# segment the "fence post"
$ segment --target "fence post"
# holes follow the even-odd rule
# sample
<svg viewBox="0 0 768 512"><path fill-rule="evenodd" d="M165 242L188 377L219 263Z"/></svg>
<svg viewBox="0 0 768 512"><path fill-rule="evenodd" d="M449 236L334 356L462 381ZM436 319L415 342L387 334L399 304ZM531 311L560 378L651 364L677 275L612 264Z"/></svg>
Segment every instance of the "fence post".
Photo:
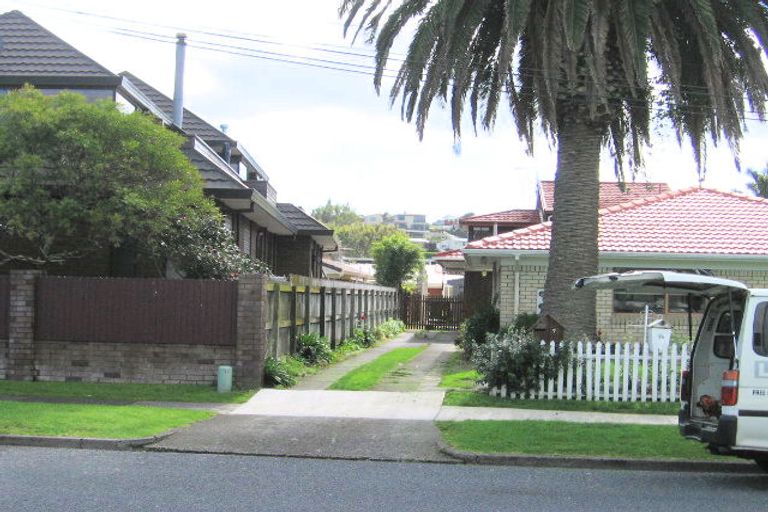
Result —
<svg viewBox="0 0 768 512"><path fill-rule="evenodd" d="M289 353L292 354L296 353L297 347L297 288L294 284L291 288L290 305L290 326L289 330L290 334L289 347Z"/></svg>
<svg viewBox="0 0 768 512"><path fill-rule="evenodd" d="M320 289L320 314L319 335L323 338L326 334L326 289L323 285Z"/></svg>
<svg viewBox="0 0 768 512"><path fill-rule="evenodd" d="M310 325L311 319L310 315L311 301L311 288L310 284L306 284L304 288L304 312L303 310L304 325L303 329L305 334L308 334L310 331Z"/></svg>
<svg viewBox="0 0 768 512"><path fill-rule="evenodd" d="M271 351L273 356L277 357L279 345L280 321L280 300L281 292L279 283L275 283L273 290L273 301L271 339L272 344Z"/></svg>
<svg viewBox="0 0 768 512"><path fill-rule="evenodd" d="M359 314L358 311L356 302L357 296L357 289L350 289L350 314L349 321L350 323L349 328L350 336L354 333L356 326L356 319Z"/></svg>
<svg viewBox="0 0 768 512"><path fill-rule="evenodd" d="M35 286L38 276L44 275L42 271L28 270L11 270L10 275L10 285L8 329L8 348L6 378L10 380L36 380L35 355L34 322L36 306L35 301Z"/></svg>
<svg viewBox="0 0 768 512"><path fill-rule="evenodd" d="M340 340L344 340L348 338L348 329L347 296L348 296L347 289L343 288L340 290L341 304L341 321Z"/></svg>
<svg viewBox="0 0 768 512"><path fill-rule="evenodd" d="M335 349L337 344L337 307L336 302L337 296L335 288L331 288L331 329L330 344L332 349Z"/></svg>
<svg viewBox="0 0 768 512"><path fill-rule="evenodd" d="M266 288L267 276L259 274L249 274L240 276L238 283L237 318L237 331L235 351L234 378L236 386L242 389L255 389L260 388L263 382L267 340L266 341L267 292ZM276 314L273 321L273 331L277 332L279 328ZM279 310L279 294L275 298L275 311ZM280 294L278 286L276 293Z"/></svg>

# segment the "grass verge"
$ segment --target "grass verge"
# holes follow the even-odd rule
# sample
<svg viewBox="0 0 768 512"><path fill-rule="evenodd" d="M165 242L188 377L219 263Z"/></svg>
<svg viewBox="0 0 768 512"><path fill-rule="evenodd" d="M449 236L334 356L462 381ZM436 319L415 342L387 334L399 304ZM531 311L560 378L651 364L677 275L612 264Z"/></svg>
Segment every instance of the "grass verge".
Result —
<svg viewBox="0 0 768 512"><path fill-rule="evenodd" d="M451 356L443 365L441 369L442 373L442 377L439 386L454 389L470 389L474 388L480 375L472 368L471 362L465 361L461 352L454 352Z"/></svg>
<svg viewBox="0 0 768 512"><path fill-rule="evenodd" d="M351 371L332 384L329 389L361 391L372 389L384 376L394 370L400 365L410 360L415 357L426 348L426 345L416 347L406 347L394 349L382 355L376 359Z"/></svg>
<svg viewBox="0 0 768 512"><path fill-rule="evenodd" d="M558 455L654 459L711 460L718 457L707 452L701 443L682 438L674 426L625 425L609 424L585 424L548 421L464 421L460 422L438 422L437 426L448 444L460 450L485 453L540 455Z"/></svg>
<svg viewBox="0 0 768 512"><path fill-rule="evenodd" d="M218 393L214 387L202 385L172 384L95 383L65 382L37 382L15 381L0 381L0 396L11 397L40 397L116 401L158 401L181 402L220 403L244 403L253 395L255 391L236 391L228 393Z"/></svg>
<svg viewBox="0 0 768 512"><path fill-rule="evenodd" d="M125 439L153 436L171 429L187 425L211 417L215 413L208 411L136 406L115 406L99 405L31 403L0 401L0 434L66 437L83 437Z"/></svg>
<svg viewBox="0 0 768 512"><path fill-rule="evenodd" d="M660 402L607 402L597 401L511 399L507 398L493 397L481 392L459 391L447 391L442 405L451 406L478 407L493 407L527 409L596 412L644 414L676 415L680 407L678 403Z"/></svg>

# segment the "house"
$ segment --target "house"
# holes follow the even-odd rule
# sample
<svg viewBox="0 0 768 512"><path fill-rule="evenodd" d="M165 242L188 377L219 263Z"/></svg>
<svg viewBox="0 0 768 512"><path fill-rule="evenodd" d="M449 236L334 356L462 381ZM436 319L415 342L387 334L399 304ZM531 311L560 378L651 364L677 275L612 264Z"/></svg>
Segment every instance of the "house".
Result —
<svg viewBox="0 0 768 512"><path fill-rule="evenodd" d="M536 207L532 209L516 209L462 218L459 222L467 229L469 242L509 232L550 220L554 212L554 181L539 181L536 186ZM466 268L463 256L460 252L448 250L434 256L433 260L452 272L465 272L464 296L464 315L468 316L492 303L494 299L491 275L488 271L476 272ZM628 201L656 195L670 191L667 183L626 183L622 185L616 182L600 182L600 208L606 208Z"/></svg>
<svg viewBox="0 0 768 512"><path fill-rule="evenodd" d="M745 282L749 287L768 287L768 200L705 188L691 188L637 199L599 210L599 264L601 273L651 268L703 273ZM500 310L502 324L510 324L519 313L538 313L545 280L552 223L545 222L469 243L463 251L467 271L487 274L491 282L491 291ZM602 339L610 341L641 340L644 308L648 305L655 318L662 317L675 327L676 336L688 339L689 306L694 330L705 305L701 301L663 291L650 295L631 294L620 290L612 291L604 290L597 293L597 323Z"/></svg>
<svg viewBox="0 0 768 512"><path fill-rule="evenodd" d="M295 274L312 277L322 277L322 253L336 249L332 231L293 204L277 202L275 189L269 184L269 177L242 145L189 110L184 109L181 126L175 126L172 121L173 101L131 73L114 74L54 35L20 12L13 11L0 15L0 86L8 90L28 83L50 93L68 90L80 93L91 99L111 99L154 116L158 121L187 137L182 149L204 179L204 190L219 206L240 249L252 257L266 262L276 275ZM156 269L142 267L128 246L88 260L57 268L52 272L84 275L133 276L156 275Z"/></svg>

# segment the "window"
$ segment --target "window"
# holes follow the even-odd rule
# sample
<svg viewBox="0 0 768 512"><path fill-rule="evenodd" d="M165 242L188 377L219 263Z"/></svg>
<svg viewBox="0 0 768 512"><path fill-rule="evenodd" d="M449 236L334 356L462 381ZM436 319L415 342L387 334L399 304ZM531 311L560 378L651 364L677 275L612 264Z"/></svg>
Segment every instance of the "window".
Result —
<svg viewBox="0 0 768 512"><path fill-rule="evenodd" d="M768 302L762 302L757 306L754 319L753 328L753 349L756 354L763 356L768 356Z"/></svg>
<svg viewBox="0 0 768 512"><path fill-rule="evenodd" d="M730 311L725 311L720 316L714 335L713 351L716 356L720 358L731 359L734 355L734 348L733 331L738 335L742 318L742 311L734 311L734 318L733 327L731 324L731 316Z"/></svg>
<svg viewBox="0 0 768 512"><path fill-rule="evenodd" d="M651 313L659 314L674 313L688 313L688 295L682 294L664 293L662 289L658 294L629 293L625 290L617 289L613 295L613 310L617 313L643 313L647 304ZM707 304L707 298L695 295L690 296L691 313L703 313ZM677 272L706 275L712 275L711 270L673 269L659 269ZM632 268L613 268L613 272L622 273L637 270Z"/></svg>

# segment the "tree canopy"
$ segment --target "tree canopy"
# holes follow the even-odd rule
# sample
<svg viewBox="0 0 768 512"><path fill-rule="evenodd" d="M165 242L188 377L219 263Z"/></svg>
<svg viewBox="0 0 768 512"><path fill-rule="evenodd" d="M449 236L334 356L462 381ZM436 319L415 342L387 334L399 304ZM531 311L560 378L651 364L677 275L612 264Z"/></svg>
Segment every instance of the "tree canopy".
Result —
<svg viewBox="0 0 768 512"><path fill-rule="evenodd" d="M203 232L198 227L223 225L222 217L212 202L204 197L200 175L179 149L184 139L141 113L123 114L113 101L88 102L82 95L67 92L47 97L29 86L0 97L0 237L0 263L17 262L43 266L83 257L105 248L136 242L147 252L160 258L175 258L180 270L186 271L194 253L197 258L209 259L234 247L231 236ZM195 275L221 277L250 267L250 263L239 256L224 269L221 263L202 273L196 265Z"/></svg>
<svg viewBox="0 0 768 512"><path fill-rule="evenodd" d="M377 0L342 0L340 10L346 31L353 27L354 36L364 33L376 46L374 86L380 92L395 39L415 27L390 93L393 103L400 97L402 117L415 123L421 137L434 100L451 108L453 131L460 138L466 109L475 127L493 128L499 106L507 105L516 123L518 134L532 153L537 124L548 137L557 142L558 166L555 178L555 206L543 312L551 314L573 335L595 335L595 294L570 290L574 278L597 272L598 194L600 149L607 145L613 153L616 173L623 180L627 168L633 173L642 165L643 149L650 141L650 126L655 117L669 122L679 141L688 136L699 176L704 174L707 137L728 142L736 156L747 113L764 120L768 78L762 59L768 50L768 8L765 1L745 0L403 0L396 2Z"/></svg>
<svg viewBox="0 0 768 512"><path fill-rule="evenodd" d="M333 204L329 198L326 204L312 210L312 216L329 227L336 228L347 225L361 222L363 217L357 213L347 204Z"/></svg>
<svg viewBox="0 0 768 512"><path fill-rule="evenodd" d="M392 224L371 224L360 222L344 225L336 229L335 233L347 255L354 257L370 257L373 244L383 238L399 233L406 234L401 230Z"/></svg>
<svg viewBox="0 0 768 512"><path fill-rule="evenodd" d="M372 251L376 268L376 282L382 285L401 288L403 283L414 276L423 265L424 260L423 251L420 246L410 241L405 233L396 233L380 240L373 244Z"/></svg>
<svg viewBox="0 0 768 512"><path fill-rule="evenodd" d="M751 182L747 184L748 189L754 194L759 197L768 198L768 167L761 170L747 169L747 176L750 178Z"/></svg>

